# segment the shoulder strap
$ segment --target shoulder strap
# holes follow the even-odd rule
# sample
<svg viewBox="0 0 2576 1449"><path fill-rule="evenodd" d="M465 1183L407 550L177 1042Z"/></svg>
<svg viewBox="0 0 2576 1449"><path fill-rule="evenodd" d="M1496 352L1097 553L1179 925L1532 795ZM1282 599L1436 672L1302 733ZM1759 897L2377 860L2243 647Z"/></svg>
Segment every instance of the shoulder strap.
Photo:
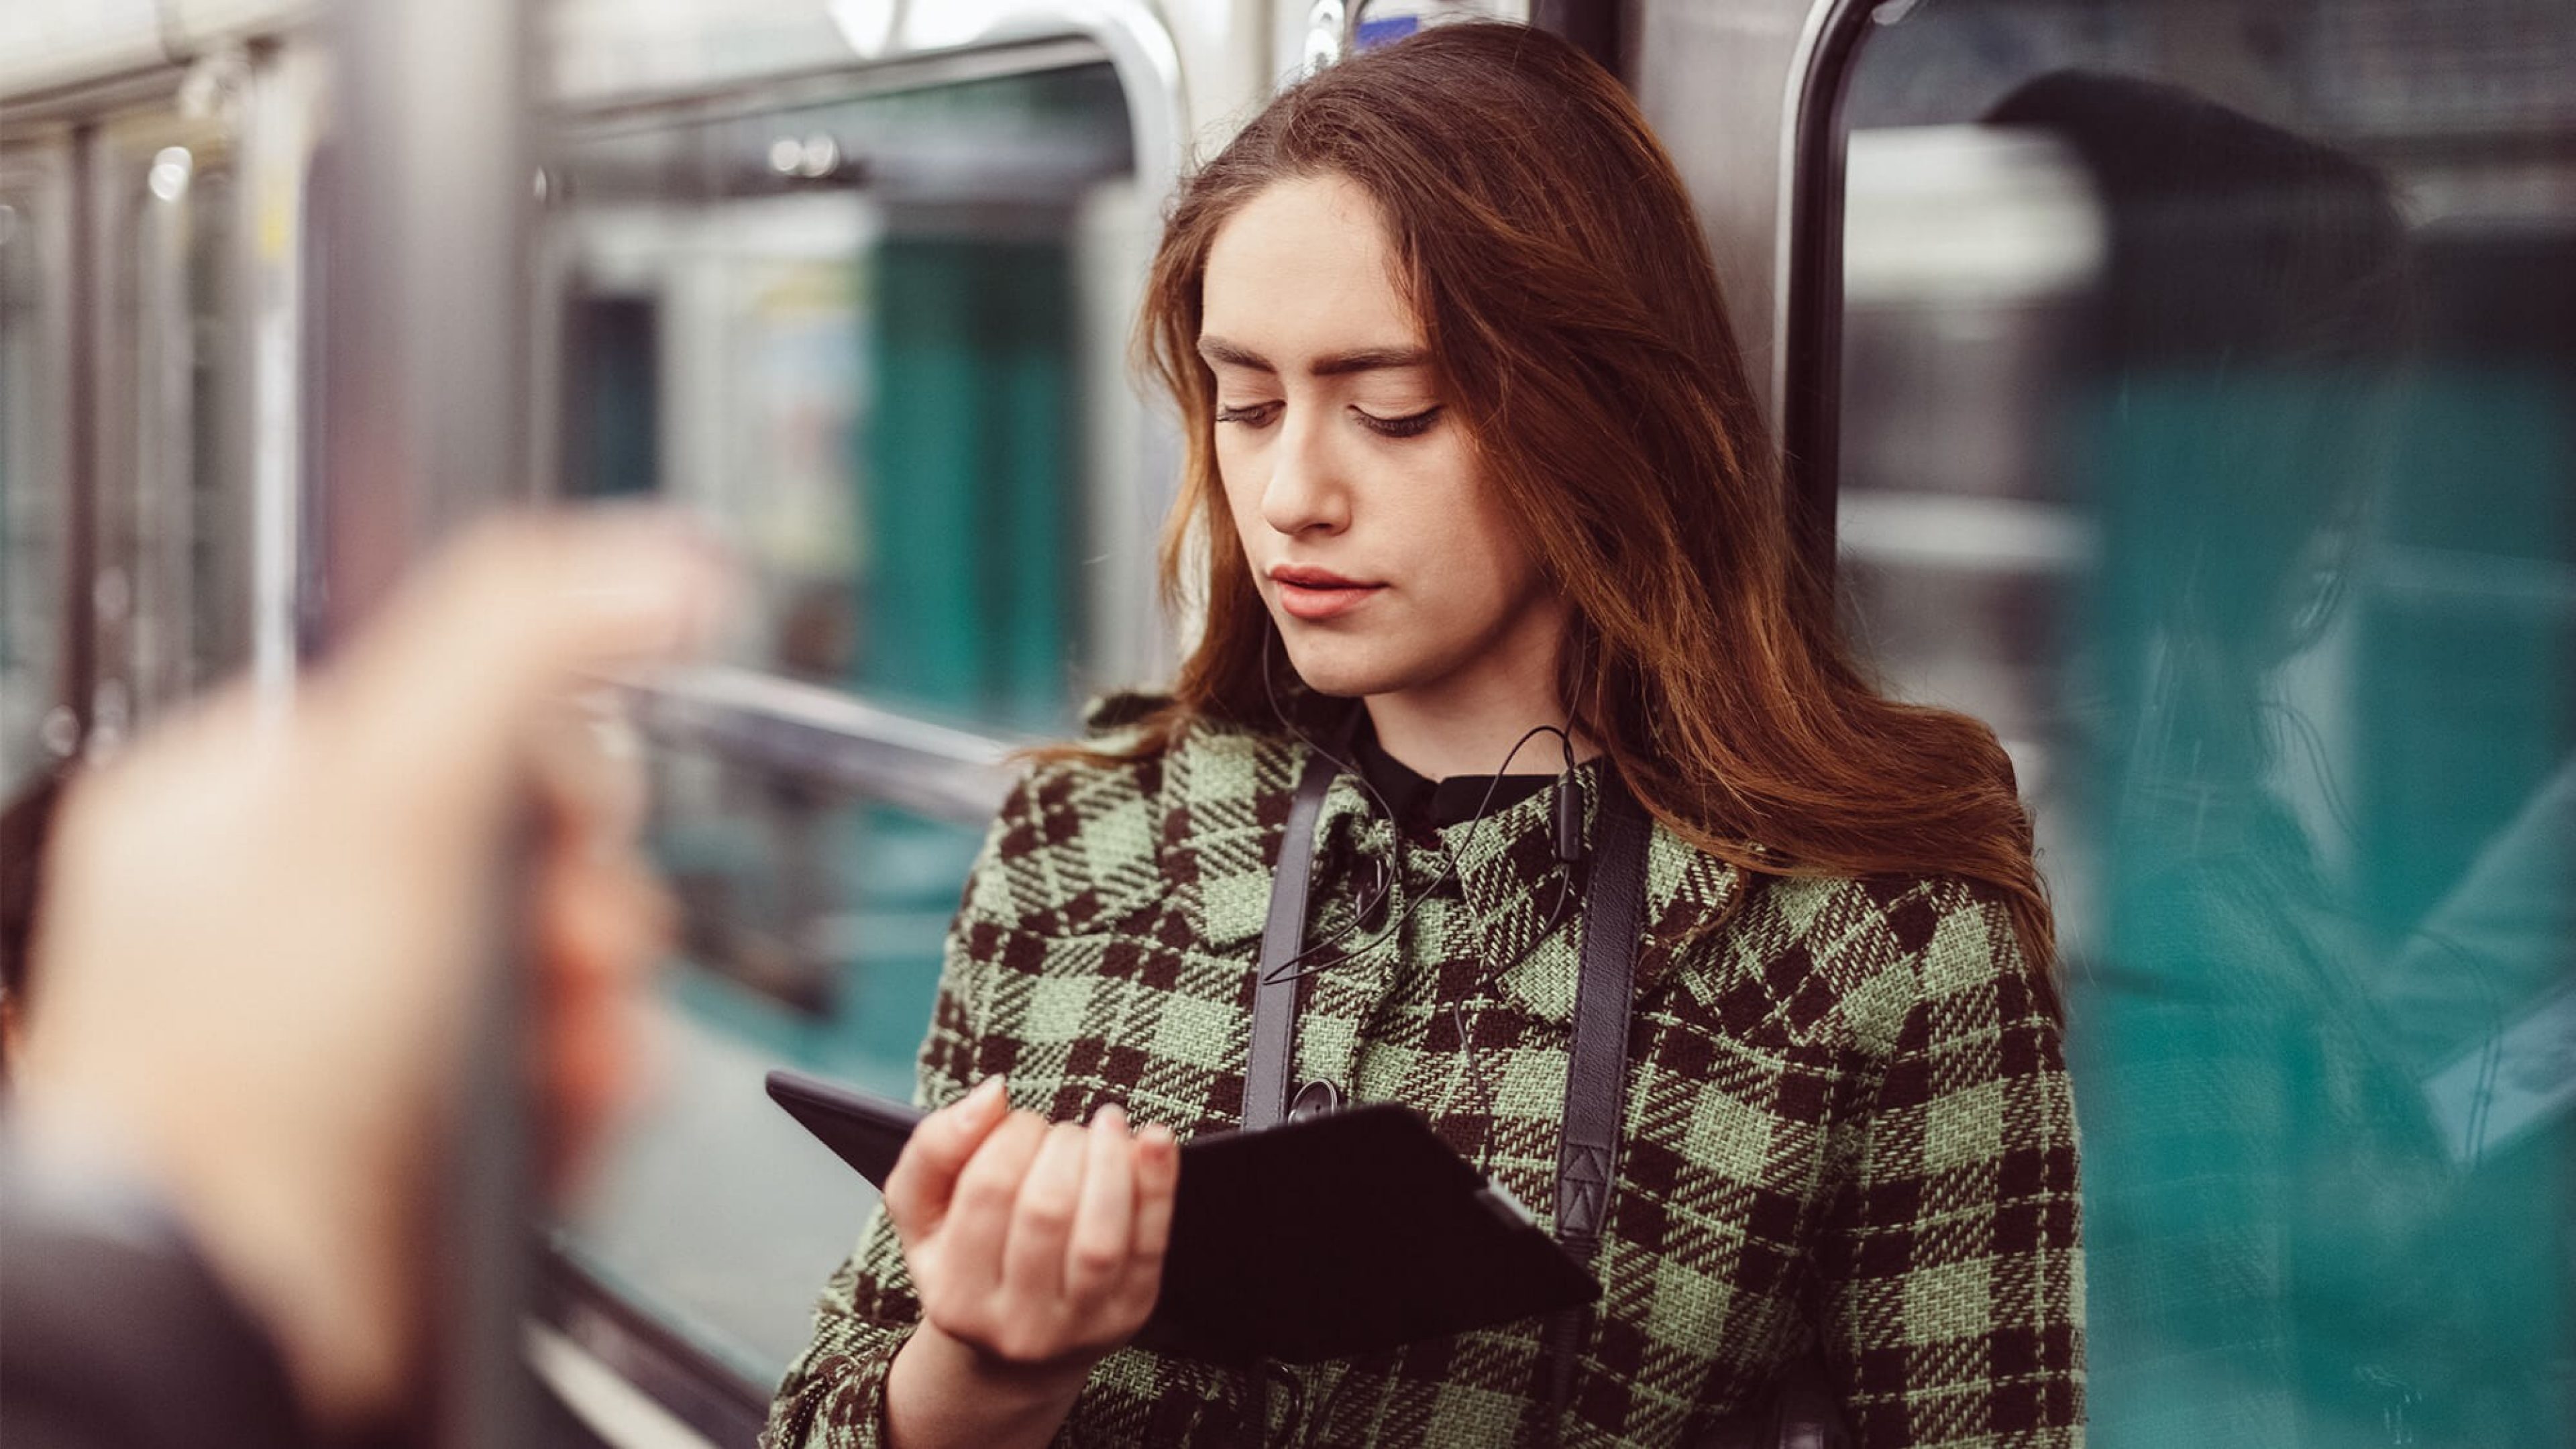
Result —
<svg viewBox="0 0 2576 1449"><path fill-rule="evenodd" d="M1292 799L1276 863L1255 981L1250 1044L1242 1116L1246 1130L1276 1126L1285 1116L1291 1070L1299 973L1297 969L1312 874L1314 836L1323 801L1338 768L1322 751L1311 752Z"/></svg>
<svg viewBox="0 0 2576 1449"><path fill-rule="evenodd" d="M1622 1116L1631 998L1641 930L1650 821L1613 772L1603 770L1602 822L1582 919L1581 960L1564 1103L1556 1198L1557 1236L1579 1260L1588 1263L1599 1242L1615 1167Z"/></svg>
<svg viewBox="0 0 2576 1449"><path fill-rule="evenodd" d="M1641 940L1651 819L1606 762L1602 771L1600 823L1582 918L1582 946L1564 1104L1555 1207L1557 1241L1588 1267L1600 1243L1617 1166L1635 966ZM1296 963L1310 891L1315 826L1337 766L1319 750L1308 757L1283 832L1257 969L1243 1117L1246 1128L1272 1127L1285 1118L1299 985ZM1551 1319L1542 1343L1551 1400L1550 1440L1561 1437L1587 1314L1577 1309ZM1828 1397L1821 1412L1801 1415L1792 1428L1760 1427L1764 1443L1846 1444Z"/></svg>
<svg viewBox="0 0 2576 1449"><path fill-rule="evenodd" d="M1603 1235L1623 1114L1630 1008L1643 913L1650 820L1612 770L1603 769L1600 823L1582 920L1581 963L1568 1065L1555 1205L1556 1237L1571 1255L1588 1266ZM1275 1126L1286 1114L1299 980L1296 965L1310 891L1315 826L1337 766L1320 751L1308 756L1283 830L1256 973L1243 1116L1247 1130ZM1569 1402L1585 1314L1562 1313L1549 1327L1546 1346L1555 1423L1560 1425Z"/></svg>
<svg viewBox="0 0 2576 1449"><path fill-rule="evenodd" d="M1603 1235L1623 1115L1630 1009L1642 926L1651 820L1606 762L1601 774L1600 822L1582 920L1581 957L1563 1110L1555 1205L1556 1239L1577 1261L1588 1267ZM1560 1430L1568 1406L1586 1312L1572 1309L1552 1320L1545 1340L1554 1423Z"/></svg>

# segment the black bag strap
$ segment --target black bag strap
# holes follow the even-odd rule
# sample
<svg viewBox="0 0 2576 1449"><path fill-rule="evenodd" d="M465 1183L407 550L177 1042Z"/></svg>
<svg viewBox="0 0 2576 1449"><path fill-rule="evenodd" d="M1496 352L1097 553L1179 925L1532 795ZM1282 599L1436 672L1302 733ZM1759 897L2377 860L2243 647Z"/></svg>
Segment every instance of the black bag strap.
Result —
<svg viewBox="0 0 2576 1449"><path fill-rule="evenodd" d="M1556 1239L1580 1263L1589 1267L1604 1231L1623 1115L1630 1010L1643 915L1651 821L1612 769L1602 769L1600 823L1583 913L1581 958L1567 1076L1555 1203ZM1304 924L1311 887L1315 831L1324 797L1339 766L1319 750L1307 759L1285 823L1257 966L1243 1112L1246 1130L1276 1126L1287 1113ZM1575 1309L1551 1320L1545 1343L1555 1423L1563 1422L1587 1312Z"/></svg>
<svg viewBox="0 0 2576 1449"><path fill-rule="evenodd" d="M1606 763L1601 773L1601 808L1582 918L1583 937L1565 1096L1555 1204L1558 1242L1587 1268L1597 1253L1616 1176L1635 968L1642 933L1651 819ZM1309 757L1290 805L1261 945L1244 1104L1246 1128L1274 1126L1286 1116L1305 916L1312 878L1314 836L1322 802L1339 766L1319 750ZM1715 1426L1702 1449L1842 1449L1849 1433L1819 1365L1811 1359L1791 1366L1765 1401ZM1548 1439L1561 1439L1588 1311L1576 1309L1551 1318L1542 1341L1551 1403Z"/></svg>
<svg viewBox="0 0 2576 1449"><path fill-rule="evenodd" d="M1293 1050L1297 995L1301 984L1298 963L1311 884L1315 833L1323 800L1339 767L1320 749L1310 755L1292 799L1276 864L1255 981L1250 1047L1242 1114L1244 1128L1255 1130L1277 1125L1286 1114Z"/></svg>
<svg viewBox="0 0 2576 1449"><path fill-rule="evenodd" d="M1615 1169L1622 1118L1630 1009L1642 924L1650 820L1614 774L1604 770L1601 825L1582 920L1582 948L1564 1106L1555 1207L1558 1241L1587 1266L1599 1244Z"/></svg>
<svg viewBox="0 0 2576 1449"><path fill-rule="evenodd" d="M1581 1264L1589 1268L1604 1232L1623 1116L1630 1011L1643 918L1650 819L1615 774L1603 768L1600 820L1582 920L1582 948L1564 1102L1555 1202L1556 1240ZM1557 1314L1548 1327L1545 1342L1553 1426L1560 1430L1570 1404L1575 1368L1588 1310L1576 1309Z"/></svg>

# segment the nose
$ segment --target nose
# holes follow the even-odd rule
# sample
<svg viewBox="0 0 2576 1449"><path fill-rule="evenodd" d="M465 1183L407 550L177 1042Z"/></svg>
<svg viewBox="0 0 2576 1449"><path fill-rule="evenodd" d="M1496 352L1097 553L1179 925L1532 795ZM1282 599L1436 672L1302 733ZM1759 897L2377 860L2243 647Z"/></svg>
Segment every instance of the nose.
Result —
<svg viewBox="0 0 2576 1449"><path fill-rule="evenodd" d="M1291 537L1315 532L1338 533L1350 523L1350 494L1332 451L1330 437L1312 408L1290 408L1280 424L1281 430L1272 454L1272 467L1262 497L1263 518L1274 530Z"/></svg>

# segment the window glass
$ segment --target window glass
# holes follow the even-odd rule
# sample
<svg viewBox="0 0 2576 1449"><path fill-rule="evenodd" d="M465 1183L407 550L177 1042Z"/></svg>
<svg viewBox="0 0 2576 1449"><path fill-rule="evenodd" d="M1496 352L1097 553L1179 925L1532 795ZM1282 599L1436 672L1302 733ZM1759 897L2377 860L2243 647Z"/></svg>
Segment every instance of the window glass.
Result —
<svg viewBox="0 0 2576 1449"><path fill-rule="evenodd" d="M937 985L943 939L1002 781L996 738L1069 732L1077 704L1130 666L1099 645L1152 607L1150 553L1103 527L1147 502L1122 351L1154 218L1131 180L1126 104L1108 66L1093 64L839 99L711 110L586 128L556 147L545 246L562 347L552 426L563 491L582 496L654 496L690 507L733 544L748 576L748 617L699 693L670 684L644 709L655 803L649 845L679 899L679 960L661 985L659 1087L561 1227L567 1257L689 1343L765 1391L806 1339L819 1287L856 1241L873 1193L765 1098L762 1074L787 1065L907 1099Z"/></svg>
<svg viewBox="0 0 2576 1449"><path fill-rule="evenodd" d="M1851 73L1838 499L1841 584L1856 638L1895 689L1985 717L2006 740L2032 803L2061 929L2071 1057L2085 1138L2092 1442L2105 1447L2576 1443L2576 576L2576 10L2554 0L2375 0L2320 6L2218 0L2102 6L2083 0L1939 0L1881 7Z"/></svg>
<svg viewBox="0 0 2576 1449"><path fill-rule="evenodd" d="M990 729L1063 730L1092 678L1089 569L1124 571L1136 586L1106 596L1147 608L1146 559L1132 548L1104 557L1086 546L1095 496L1136 482L1095 462L1086 438L1116 432L1133 399L1120 377L1095 375L1100 348L1084 334L1096 292L1125 294L1124 241L1149 220L1135 199L1124 101L1109 66L1091 65L719 118L590 134L565 149L556 229L565 345L559 449L564 489L582 495L656 494L700 509L754 563L756 599L728 654L736 661Z"/></svg>
<svg viewBox="0 0 2576 1449"><path fill-rule="evenodd" d="M645 1110L618 1139L561 1238L576 1260L675 1332L757 1385L773 1384L810 1329L811 1305L825 1277L854 1244L874 1194L766 1098L761 1082L767 1070L791 1066L901 1100L911 1097L914 1057L930 1016L946 929L983 830L816 785L810 779L689 748L655 752L655 852L682 905L681 963L666 973L655 1001L654 1082Z"/></svg>
<svg viewBox="0 0 2576 1449"><path fill-rule="evenodd" d="M0 799L10 798L34 773L75 746L75 722L63 706L62 630L68 547L59 372L64 323L60 311L66 259L60 254L59 173L45 167L34 153L0 153Z"/></svg>
<svg viewBox="0 0 2576 1449"><path fill-rule="evenodd" d="M228 149L206 137L195 144L136 147L131 238L136 336L134 356L136 494L135 536L136 677L145 698L167 706L239 673L248 665L251 618L249 560L252 519L247 477L224 421L237 378L227 366L238 320L233 310L236 196Z"/></svg>
<svg viewBox="0 0 2576 1449"><path fill-rule="evenodd" d="M189 213L183 260L190 337L183 384L189 399L189 542L187 547L189 688L197 691L241 674L249 668L253 627L252 546L254 515L245 436L227 427L225 420L248 408L248 388L236 374L229 351L239 345L246 324L237 282L244 259L236 221L242 205L230 156L211 153L199 159L188 195Z"/></svg>
<svg viewBox="0 0 2576 1449"><path fill-rule="evenodd" d="M657 754L655 850L681 907L682 951L697 969L677 985L678 998L704 1019L755 1045L779 1064L834 1075L898 1097L910 1094L915 1054L929 1023L945 934L984 831L981 822L933 819L882 800L820 783L809 774L691 749L670 749Z"/></svg>
<svg viewBox="0 0 2576 1449"><path fill-rule="evenodd" d="M90 701L93 751L109 753L210 685L239 673L248 663L251 612L248 574L252 517L235 391L246 384L229 351L240 339L233 310L233 271L239 260L229 139L219 126L166 113L141 113L104 127L91 156L105 199L100 226L94 516L96 556L91 572L98 666Z"/></svg>

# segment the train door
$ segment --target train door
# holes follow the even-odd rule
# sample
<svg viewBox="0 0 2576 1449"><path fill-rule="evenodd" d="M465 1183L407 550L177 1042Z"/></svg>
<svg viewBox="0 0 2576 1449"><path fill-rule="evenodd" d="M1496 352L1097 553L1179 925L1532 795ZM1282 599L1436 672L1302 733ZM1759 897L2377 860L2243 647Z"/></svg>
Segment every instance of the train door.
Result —
<svg viewBox="0 0 2576 1449"><path fill-rule="evenodd" d="M1834 519L1842 594L1863 650L1898 690L1993 722L2032 801L2056 911L2085 1154L2092 1440L2103 1447L2576 1443L2576 523L2576 10L2527 0L2098 4L2056 0L1897 0L1828 9L1805 111L1822 143L1799 157L1806 289L1790 299L1788 443L1817 514Z"/></svg>

